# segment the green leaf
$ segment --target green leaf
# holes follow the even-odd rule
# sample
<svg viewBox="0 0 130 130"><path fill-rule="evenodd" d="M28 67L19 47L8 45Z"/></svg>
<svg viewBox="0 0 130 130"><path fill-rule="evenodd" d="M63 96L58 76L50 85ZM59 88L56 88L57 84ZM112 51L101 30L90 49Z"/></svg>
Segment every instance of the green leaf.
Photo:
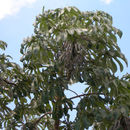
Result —
<svg viewBox="0 0 130 130"><path fill-rule="evenodd" d="M42 99L41 99L43 103L47 104L48 102L49 104L49 99L48 101L49 97L47 96L49 96L47 92L46 91L42 93Z"/></svg>
<svg viewBox="0 0 130 130"><path fill-rule="evenodd" d="M122 72L123 70L123 66L119 59L117 58L114 59L116 60L120 67L120 71Z"/></svg>
<svg viewBox="0 0 130 130"><path fill-rule="evenodd" d="M110 38L113 39L114 42L117 43L117 39L115 35L111 33L110 34Z"/></svg>
<svg viewBox="0 0 130 130"><path fill-rule="evenodd" d="M121 30L118 29L117 33L120 38L121 38L123 34Z"/></svg>
<svg viewBox="0 0 130 130"><path fill-rule="evenodd" d="M0 40L0 49L5 50L7 46L7 43L3 41Z"/></svg>
<svg viewBox="0 0 130 130"><path fill-rule="evenodd" d="M114 59L111 59L111 63L112 67L111 65L112 70L114 73L117 72L117 66L113 60Z"/></svg>

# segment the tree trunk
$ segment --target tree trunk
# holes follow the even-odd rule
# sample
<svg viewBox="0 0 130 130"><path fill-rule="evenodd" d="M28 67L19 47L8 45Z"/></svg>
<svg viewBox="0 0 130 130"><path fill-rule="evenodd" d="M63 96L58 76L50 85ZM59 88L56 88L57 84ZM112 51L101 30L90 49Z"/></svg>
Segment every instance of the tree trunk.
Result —
<svg viewBox="0 0 130 130"><path fill-rule="evenodd" d="M55 120L54 129L55 130L59 130L59 120Z"/></svg>

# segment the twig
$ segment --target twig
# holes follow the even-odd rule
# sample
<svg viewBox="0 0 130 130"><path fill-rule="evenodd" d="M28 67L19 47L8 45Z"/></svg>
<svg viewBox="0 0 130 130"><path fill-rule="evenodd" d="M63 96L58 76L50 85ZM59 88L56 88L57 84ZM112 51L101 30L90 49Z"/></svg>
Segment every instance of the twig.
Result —
<svg viewBox="0 0 130 130"><path fill-rule="evenodd" d="M18 85L12 82L7 80L0 77L0 81L1 80L8 84L16 86Z"/></svg>
<svg viewBox="0 0 130 130"><path fill-rule="evenodd" d="M104 94L102 93L89 93L87 94L83 94L79 95L69 98L70 99L81 98L82 96L86 96L95 95Z"/></svg>
<svg viewBox="0 0 130 130"><path fill-rule="evenodd" d="M3 80L5 79L2 80L8 84L12 85L17 86L16 84L7 80Z"/></svg>
<svg viewBox="0 0 130 130"><path fill-rule="evenodd" d="M48 112L43 115L38 119L32 122L27 122L24 124L23 125L23 130L26 129L26 125L29 123L33 124L33 126L34 126L32 130L36 129L35 128L43 117L44 117L48 114L51 114L53 112Z"/></svg>
<svg viewBox="0 0 130 130"><path fill-rule="evenodd" d="M76 92L70 89L66 89L72 92L76 95L79 96ZM80 96L80 98L81 98L81 97Z"/></svg>
<svg viewBox="0 0 130 130"><path fill-rule="evenodd" d="M48 112L46 113L39 118L39 119L35 121L35 125L39 123L42 118L49 114L52 114L52 112Z"/></svg>

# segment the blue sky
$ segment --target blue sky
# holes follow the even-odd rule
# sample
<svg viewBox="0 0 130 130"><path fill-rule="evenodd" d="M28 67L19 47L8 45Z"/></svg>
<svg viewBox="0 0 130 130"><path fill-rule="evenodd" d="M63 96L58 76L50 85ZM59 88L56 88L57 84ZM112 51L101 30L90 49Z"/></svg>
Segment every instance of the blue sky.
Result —
<svg viewBox="0 0 130 130"><path fill-rule="evenodd" d="M2 40L8 43L8 47L6 53L7 54L11 55L13 57L14 61L20 64L19 60L21 56L19 50L20 50L20 46L24 38L33 34L33 26L32 26L35 20L35 16L37 16L42 10L43 5L47 11L48 8L49 9L62 7L62 8L66 6L75 6L79 8L80 10L85 11L91 11L102 10L112 15L113 16L114 26L115 26L123 31L123 38L118 40L118 43L122 51L126 56L127 59L130 65L130 13L130 0L0 0L0 40ZM79 89L79 84L72 86L72 90L74 88L76 92L82 93L83 88ZM130 73L130 67L126 68L125 66L125 69L122 74L118 72L118 75L121 75L126 73L126 72Z"/></svg>

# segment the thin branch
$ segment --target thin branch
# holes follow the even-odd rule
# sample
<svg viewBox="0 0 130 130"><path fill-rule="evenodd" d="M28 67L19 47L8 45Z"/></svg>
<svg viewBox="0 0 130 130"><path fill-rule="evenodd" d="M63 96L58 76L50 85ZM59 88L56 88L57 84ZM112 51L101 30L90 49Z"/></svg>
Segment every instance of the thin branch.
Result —
<svg viewBox="0 0 130 130"><path fill-rule="evenodd" d="M52 112L48 112L46 113L39 118L39 119L35 121L35 125L39 123L41 119L45 117L46 115L51 114L52 114Z"/></svg>
<svg viewBox="0 0 130 130"><path fill-rule="evenodd" d="M42 118L49 114L52 114L52 112L48 112L46 113L40 117L36 120L32 122L27 122L24 124L23 125L23 129L25 129L26 125L29 123L33 124L31 123L33 123L34 129L32 130L36 129L35 128L41 120Z"/></svg>
<svg viewBox="0 0 130 130"><path fill-rule="evenodd" d="M8 84L16 86L18 85L13 82L9 81L6 79L4 79L0 77L0 81L1 80Z"/></svg>
<svg viewBox="0 0 130 130"><path fill-rule="evenodd" d="M70 99L81 98L82 96L86 96L95 95L104 94L102 93L89 93L87 94L83 94L79 95L69 98Z"/></svg>
<svg viewBox="0 0 130 130"><path fill-rule="evenodd" d="M66 89L72 92L76 95L78 96L78 94L74 91L70 89ZM80 96L80 98L81 98L81 97Z"/></svg>

